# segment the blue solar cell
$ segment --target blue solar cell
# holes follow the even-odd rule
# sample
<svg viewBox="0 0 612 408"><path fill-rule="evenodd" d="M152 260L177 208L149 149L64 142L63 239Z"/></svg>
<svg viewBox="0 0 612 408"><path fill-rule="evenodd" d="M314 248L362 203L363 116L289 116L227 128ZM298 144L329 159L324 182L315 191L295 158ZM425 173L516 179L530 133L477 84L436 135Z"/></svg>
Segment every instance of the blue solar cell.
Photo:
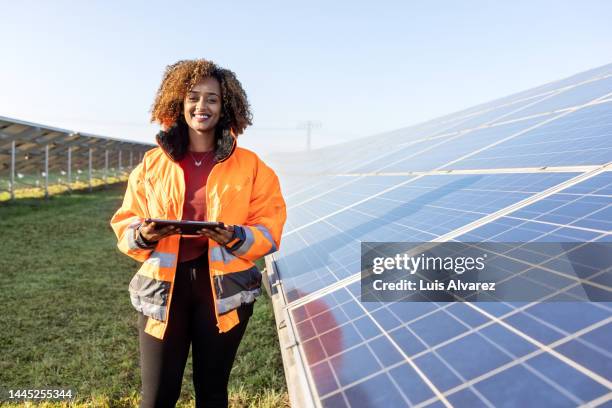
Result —
<svg viewBox="0 0 612 408"><path fill-rule="evenodd" d="M533 368L557 384L565 390L578 398L583 402L587 402L597 398L607 393L607 388L575 369L566 364L557 358L545 353L532 358L527 361L528 366Z"/></svg>
<svg viewBox="0 0 612 408"><path fill-rule="evenodd" d="M351 323L338 327L320 335L320 341L325 352L328 356L332 356L342 352L342 351L359 344L362 342L362 338Z"/></svg>
<svg viewBox="0 0 612 408"><path fill-rule="evenodd" d="M318 334L325 332L342 324L348 321L348 317L344 313L341 308L335 307L323 312L312 317L312 323L316 330Z"/></svg>
<svg viewBox="0 0 612 408"><path fill-rule="evenodd" d="M420 340L410 331L406 328L402 326L388 332L390 337L395 343L401 349L403 353L409 357L413 356L425 350L427 346L425 343Z"/></svg>
<svg viewBox="0 0 612 408"><path fill-rule="evenodd" d="M418 367L433 384L437 389L443 392L460 385L464 382L455 371L451 369L449 365L444 362L439 356L431 352L423 354L413 360L415 365Z"/></svg>
<svg viewBox="0 0 612 408"><path fill-rule="evenodd" d="M395 151L390 155L368 165L357 169L356 172L371 172L375 171L390 172L424 171L437 169L454 168L453 162L476 150L484 148L505 138L522 131L542 121L542 118L524 120L487 128L471 130L463 134L456 133L440 139L436 139L400 150Z"/></svg>
<svg viewBox="0 0 612 408"><path fill-rule="evenodd" d="M355 385L345 390L345 395L351 406L368 407L374 408L381 407L394 407L405 406L406 402L395 386L385 374L380 374L369 380ZM380 390L386 390L383 392Z"/></svg>
<svg viewBox="0 0 612 408"><path fill-rule="evenodd" d="M573 340L555 348L555 350L574 361L595 373L609 380L611 379L610 373L612 373L612 358L610 357L609 348L607 355L598 350L592 348L582 342L577 340Z"/></svg>
<svg viewBox="0 0 612 408"><path fill-rule="evenodd" d="M415 141L402 145L389 148L382 154L364 160L356 165L351 171L357 173L371 173L384 170L389 163L395 163L404 160L409 160L421 154L429 154L437 148L444 145L450 136L446 137L440 137ZM386 168L386 171L393 171L395 170Z"/></svg>
<svg viewBox="0 0 612 408"><path fill-rule="evenodd" d="M488 322L488 318L486 318L483 314L479 313L470 307L462 303L453 303L445 310L456 318L460 320L465 324L473 328L479 326ZM412 305L409 303L405 303L403 304Z"/></svg>
<svg viewBox="0 0 612 408"><path fill-rule="evenodd" d="M609 77L587 82L556 94L510 115L503 119L513 119L520 118L537 114L546 113L569 108L587 103L608 94L612 92L612 77Z"/></svg>
<svg viewBox="0 0 612 408"><path fill-rule="evenodd" d="M368 340L376 336L380 335L380 330L373 322L369 317L363 316L363 311L361 313L362 317L355 319L353 323L359 332L363 339Z"/></svg>
<svg viewBox="0 0 612 408"><path fill-rule="evenodd" d="M387 367L403 361L404 361L404 358L390 342L385 336L380 336L368 343L370 347L378 359L380 360L384 367Z"/></svg>
<svg viewBox="0 0 612 408"><path fill-rule="evenodd" d="M607 310L597 305L584 302L566 302L561 303L543 303L537 304L525 310L525 312L551 325L568 333L573 333L599 321L611 316L610 310Z"/></svg>
<svg viewBox="0 0 612 408"><path fill-rule="evenodd" d="M448 314L442 311L438 311L414 322L409 326L428 346L432 347L440 343L456 336L468 330L466 326L462 324Z"/></svg>
<svg viewBox="0 0 612 408"><path fill-rule="evenodd" d="M470 334L438 349L437 352L441 358L445 360L461 377L463 382L471 380L503 365L511 361L512 358L478 334ZM474 361L479 361L479 364L474 364Z"/></svg>
<svg viewBox="0 0 612 408"><path fill-rule="evenodd" d="M611 173L605 172L575 185L569 188L540 200L499 219L495 220L456 238L459 241L484 241L507 242L547 241L552 242L575 241L590 241L610 231L610 222L606 217L612 206L612 199L598 194L612 184ZM581 230L574 227L592 229L593 231Z"/></svg>
<svg viewBox="0 0 612 408"><path fill-rule="evenodd" d="M341 394L335 394L327 398L322 399L321 403L324 408L342 408L349 407L345 401L344 396Z"/></svg>
<svg viewBox="0 0 612 408"><path fill-rule="evenodd" d="M524 99L516 100L504 105L498 105L494 107L485 108L479 112L471 115L460 121L454 126L448 129L446 132L451 132L472 129L479 127L506 120L510 115L514 116L513 113L524 109L528 106L538 102L549 95L545 93L537 95Z"/></svg>
<svg viewBox="0 0 612 408"><path fill-rule="evenodd" d="M596 195L604 195L612 197L612 172L607 171L563 190L563 193L568 194L577 194L581 195L585 194Z"/></svg>
<svg viewBox="0 0 612 408"><path fill-rule="evenodd" d="M598 347L600 350L605 351L610 355L610 349L612 344L610 333L612 333L612 323L608 323L591 331L579 337L583 340L587 342L593 347ZM608 308L612 308L612 304L607 303Z"/></svg>
<svg viewBox="0 0 612 408"><path fill-rule="evenodd" d="M571 399L544 380L522 366L515 366L507 370L503 371L476 384L475 387L494 406L539 407L576 407L577 401Z"/></svg>
<svg viewBox="0 0 612 408"><path fill-rule="evenodd" d="M612 148L609 137L612 131L612 103L603 103L581 109L492 147L454 164L451 168L460 169L479 169L507 167L526 167L603 164L612 161Z"/></svg>
<svg viewBox="0 0 612 408"><path fill-rule="evenodd" d="M535 88L505 97L499 99L470 109L468 111L482 110L482 107L495 106L507 103L521 99L529 98L534 96L547 94L568 86L577 84L596 78L600 78L611 73L612 73L612 63L604 66L577 74L570 77L548 83Z"/></svg>
<svg viewBox="0 0 612 408"><path fill-rule="evenodd" d="M534 351L537 349L533 344L503 326L499 324L493 324L485 327L480 330L480 334L499 346L516 358L521 357Z"/></svg>
<svg viewBox="0 0 612 408"><path fill-rule="evenodd" d="M385 303L384 306L388 308L390 312L397 316L401 316L403 323L409 323L418 318L425 316L425 315L438 309L438 308L434 303L424 302L413 303L403 302L395 302L391 303Z"/></svg>
<svg viewBox="0 0 612 408"><path fill-rule="evenodd" d="M447 399L453 406L458 407L470 407L474 408L485 407L489 407L486 403L471 390L469 389L464 389L456 393L450 395Z"/></svg>
<svg viewBox="0 0 612 408"><path fill-rule="evenodd" d="M405 363L390 370L390 374L396 383L409 400L411 404L418 404L434 396L434 395L430 387L426 385L415 370L409 365L409 364Z"/></svg>
<svg viewBox="0 0 612 408"><path fill-rule="evenodd" d="M326 356L322 346L318 338L316 337L302 343L303 352L307 362L309 365L313 365L324 360Z"/></svg>
<svg viewBox="0 0 612 408"><path fill-rule="evenodd" d="M372 315L377 322L381 325L384 330L388 331L399 326L401 323L394 315L385 308L380 308L372 312Z"/></svg>
<svg viewBox="0 0 612 408"><path fill-rule="evenodd" d="M376 373L382 368L367 346L361 345L330 359L331 366L336 375L341 386L345 386L358 380L365 376Z"/></svg>
<svg viewBox="0 0 612 408"><path fill-rule="evenodd" d="M313 379L314 379L316 388L319 395L325 395L330 393L338 389L338 385L334 377L334 375L328 361L324 361L314 365L310 368L311 370ZM336 406L334 405L326 405L329 406Z"/></svg>
<svg viewBox="0 0 612 408"><path fill-rule="evenodd" d="M551 343L563 337L563 334L550 326L544 324L531 317L521 313L518 313L510 316L504 319L505 322L519 331L540 342L546 344Z"/></svg>

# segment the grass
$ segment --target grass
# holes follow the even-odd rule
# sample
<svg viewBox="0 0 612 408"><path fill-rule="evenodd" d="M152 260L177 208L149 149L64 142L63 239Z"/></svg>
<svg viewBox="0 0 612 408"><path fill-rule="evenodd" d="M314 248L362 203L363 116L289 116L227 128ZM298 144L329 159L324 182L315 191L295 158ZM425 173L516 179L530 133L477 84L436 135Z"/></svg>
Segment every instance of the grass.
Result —
<svg viewBox="0 0 612 408"><path fill-rule="evenodd" d="M16 183L15 199L40 198L44 198L44 183L40 183L41 187L36 187L32 180L27 180L26 184ZM71 189L78 192L83 192L89 189L89 184L85 181L81 180L71 182L69 186L66 182L60 183L54 183L50 182L48 186L48 196L66 193ZM108 175L106 183L103 178L92 178L91 185L93 189L98 188L107 184L112 184L127 180L127 174ZM12 199L8 190L9 180L0 178L0 186L3 190L0 190L0 202Z"/></svg>
<svg viewBox="0 0 612 408"><path fill-rule="evenodd" d="M71 388L77 395L71 403L45 402L40 406L105 406L136 407L139 402L140 381L137 316L130 303L126 287L140 264L116 250L116 238L109 224L110 217L120 205L126 184L120 183L93 193L77 192L70 195L56 195L47 200L22 199L0 204L0 226L3 242L0 258L0 288L4 310L0 317L0 345L3 353L0 362L0 402L8 398L7 389ZM274 320L269 299L264 295L257 300L254 312L240 347L230 380L230 406L274 407L289 406ZM189 359L183 381L183 389L178 406L193 406L193 386L191 382L191 359ZM6 403L10 407L24 404Z"/></svg>

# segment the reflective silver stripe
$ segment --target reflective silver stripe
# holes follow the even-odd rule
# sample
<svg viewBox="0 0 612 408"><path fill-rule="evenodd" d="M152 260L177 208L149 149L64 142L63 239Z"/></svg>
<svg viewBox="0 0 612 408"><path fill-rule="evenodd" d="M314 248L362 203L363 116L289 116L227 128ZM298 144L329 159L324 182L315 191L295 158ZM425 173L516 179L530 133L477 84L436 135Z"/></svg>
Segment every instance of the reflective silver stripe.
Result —
<svg viewBox="0 0 612 408"><path fill-rule="evenodd" d="M226 264L237 258L228 251L225 247L221 246L216 246L211 249L211 254L210 256L211 262L221 261Z"/></svg>
<svg viewBox="0 0 612 408"><path fill-rule="evenodd" d="M140 218L136 217L135 217L134 221L127 226L130 228L136 228L141 225L142 222L141 222Z"/></svg>
<svg viewBox="0 0 612 408"><path fill-rule="evenodd" d="M169 268L174 266L176 259L176 254L172 253L164 252L153 251L150 256L145 262L156 265L160 267L164 267Z"/></svg>
<svg viewBox="0 0 612 408"><path fill-rule="evenodd" d="M223 314L228 312L239 307L242 303L252 303L261 293L261 288L257 288L252 290L240 292L232 296L225 298L221 299L217 299L216 304L218 313Z"/></svg>
<svg viewBox="0 0 612 408"><path fill-rule="evenodd" d="M271 249L266 255L273 252L276 252L277 250L276 244L274 240L271 235L270 231L264 226L259 224L254 226L267 238L270 243L272 247Z"/></svg>
<svg viewBox="0 0 612 408"><path fill-rule="evenodd" d="M142 313L146 316L151 317L159 321L165 321L166 317L167 307L164 305L157 305L147 302L142 298L134 294L130 294L131 302L133 306L137 311Z"/></svg>
<svg viewBox="0 0 612 408"><path fill-rule="evenodd" d="M149 303L159 305L165 305L170 290L171 282L151 278L137 273L132 279L129 284L129 289L130 293L144 299Z"/></svg>
<svg viewBox="0 0 612 408"><path fill-rule="evenodd" d="M132 250L141 250L143 249L139 247L135 241L135 230L136 228L129 226L126 230L127 238L128 248Z"/></svg>
<svg viewBox="0 0 612 408"><path fill-rule="evenodd" d="M169 292L170 292L171 282L154 279L148 277L137 273L133 277L129 285L129 289L131 302L135 309L145 315L161 321L165 321L166 317Z"/></svg>
<svg viewBox="0 0 612 408"><path fill-rule="evenodd" d="M252 246L254 242L254 236L252 232L249 227L245 226L244 225L243 229L245 233L245 239L241 246L232 253L236 254L237 256L241 256L245 254L249 251Z"/></svg>

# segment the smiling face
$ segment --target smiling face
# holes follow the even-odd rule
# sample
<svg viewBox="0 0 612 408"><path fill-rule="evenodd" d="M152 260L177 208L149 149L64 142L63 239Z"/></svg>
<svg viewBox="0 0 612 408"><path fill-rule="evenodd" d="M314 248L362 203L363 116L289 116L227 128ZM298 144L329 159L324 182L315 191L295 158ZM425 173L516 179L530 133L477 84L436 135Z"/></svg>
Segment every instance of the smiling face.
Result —
<svg viewBox="0 0 612 408"><path fill-rule="evenodd" d="M193 130L199 133L205 133L214 132L215 127L219 121L222 110L221 88L217 79L211 77L207 77L198 82L186 95L184 101L184 118L189 127Z"/></svg>

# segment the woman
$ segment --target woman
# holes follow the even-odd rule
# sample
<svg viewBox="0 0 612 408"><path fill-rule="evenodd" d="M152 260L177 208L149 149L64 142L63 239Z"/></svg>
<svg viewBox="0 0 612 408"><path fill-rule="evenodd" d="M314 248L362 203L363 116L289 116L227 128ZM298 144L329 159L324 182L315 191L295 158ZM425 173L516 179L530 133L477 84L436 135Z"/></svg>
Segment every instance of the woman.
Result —
<svg viewBox="0 0 612 408"><path fill-rule="evenodd" d="M245 92L234 73L205 60L186 60L167 67L152 109L152 120L163 126L156 139L159 146L146 152L142 161L131 173L123 203L110 222L118 240L118 248L127 255L143 263L129 284L131 302L139 313L140 358L142 379L142 407L174 406L179 398L183 374L191 342L196 406L228 406L227 385L236 352L253 309L254 300L261 292L261 275L253 261L277 250L286 216L285 205L276 174L252 152L236 146L236 138L251 122L251 113ZM221 221L227 227L200 231L198 236L182 236L179 229L144 222L145 218L206 221Z"/></svg>

